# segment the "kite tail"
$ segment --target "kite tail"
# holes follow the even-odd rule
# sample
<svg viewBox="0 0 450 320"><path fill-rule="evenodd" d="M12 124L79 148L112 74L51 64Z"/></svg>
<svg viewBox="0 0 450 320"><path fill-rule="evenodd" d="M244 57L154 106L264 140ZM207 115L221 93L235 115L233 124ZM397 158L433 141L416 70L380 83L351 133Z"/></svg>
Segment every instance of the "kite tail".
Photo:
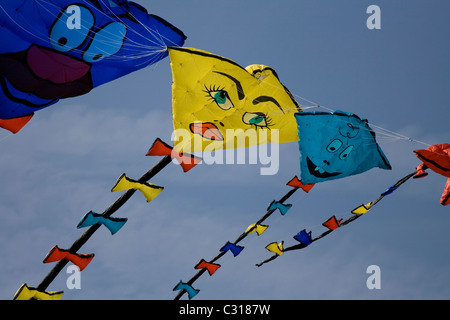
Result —
<svg viewBox="0 0 450 320"><path fill-rule="evenodd" d="M335 230L352 222L361 217L365 213L369 211L373 206L386 196L390 194L412 177L416 175L417 171L409 174L398 181L384 192L374 201L356 208L351 211L353 215L346 220L340 219L339 220L334 216L325 221L322 225L329 229L315 238L311 238L311 230L308 234L304 229L292 238L301 243L284 248L280 251L276 252L273 248L272 243L265 247L270 251L276 254L256 265L259 267L278 258L284 252L304 249L314 242L326 236Z"/></svg>
<svg viewBox="0 0 450 320"><path fill-rule="evenodd" d="M192 292L192 284L207 271L209 272L208 265L213 266L215 272L220 266L220 265L214 263L218 260L230 250L235 257L240 254L244 247L239 245L237 245L250 234L254 232L259 236L269 227L261 224L271 216L277 209L283 217L291 208L292 204L284 204L297 190L301 189L307 193L312 189L314 185L304 185L296 176L287 183L287 186L292 187L279 201L273 200L269 205L265 214L255 223L251 225L233 242L228 241L220 250L220 253L206 264L203 263L204 259L203 259L196 265L195 269L199 269L201 264L205 266L185 284L191 287L175 286L179 291L174 300L178 300L186 293L188 293L189 298L193 298L188 292Z"/></svg>
<svg viewBox="0 0 450 320"><path fill-rule="evenodd" d="M111 215L122 207L133 195L137 190L141 191L148 202L152 201L164 188L148 183L148 181L153 178L167 166L171 162L173 158L181 159L183 157L195 160L195 164L189 164L189 167L182 166L183 171L187 172L200 162L199 158L182 155L173 152L152 154L152 148L156 145L164 144L165 147L170 148L158 138L153 145L147 155L162 155L163 157L159 162L137 180L130 179L125 174L121 175L112 189L112 191L126 191L112 204L101 214L91 211L82 218L77 227L78 228L89 227L67 250L63 250L55 246L45 258L43 263L52 262L58 262L35 289L33 295L40 298L49 296L46 292L48 287L67 264L69 261L78 265L81 271L87 266L94 256L94 254L84 255L76 254L81 248L99 228L103 225L109 229L113 235L126 224L127 218L115 218ZM30 295L20 295L16 294L14 298L28 297ZM62 292L57 293L61 293L58 297L62 296Z"/></svg>

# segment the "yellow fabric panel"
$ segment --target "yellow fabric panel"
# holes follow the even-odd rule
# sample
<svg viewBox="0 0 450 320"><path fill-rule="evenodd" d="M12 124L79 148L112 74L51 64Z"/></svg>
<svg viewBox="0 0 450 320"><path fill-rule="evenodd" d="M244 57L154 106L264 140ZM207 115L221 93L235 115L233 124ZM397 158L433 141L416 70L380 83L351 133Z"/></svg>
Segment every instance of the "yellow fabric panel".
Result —
<svg viewBox="0 0 450 320"><path fill-rule="evenodd" d="M302 111L286 87L282 85L273 69L263 65L254 65L244 68L233 61L198 49L177 47L169 49L173 78L172 94L173 100L173 124L175 131L175 150L184 152L205 151L246 147L271 142L271 134L279 128L279 141L273 142L292 142L298 140L298 131L294 113ZM207 124L203 130L199 129L202 124ZM231 130L241 130L236 132Z"/></svg>
<svg viewBox="0 0 450 320"><path fill-rule="evenodd" d="M112 188L112 192L120 191L124 191L132 189L141 191L144 196L148 202L152 201L155 198L161 193L164 188L150 183L140 183L128 177L124 174L122 174L117 181L114 187Z"/></svg>
<svg viewBox="0 0 450 320"><path fill-rule="evenodd" d="M37 289L30 287L25 284L23 284L16 293L13 299L16 300L27 300L31 299L46 300L60 300L63 294L62 290L58 292L54 291L48 291L42 292L37 290Z"/></svg>

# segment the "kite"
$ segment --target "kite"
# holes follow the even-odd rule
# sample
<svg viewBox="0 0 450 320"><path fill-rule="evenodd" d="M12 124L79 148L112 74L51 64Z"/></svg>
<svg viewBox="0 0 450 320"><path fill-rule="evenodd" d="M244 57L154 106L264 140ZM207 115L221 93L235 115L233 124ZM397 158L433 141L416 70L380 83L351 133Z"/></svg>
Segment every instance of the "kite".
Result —
<svg viewBox="0 0 450 320"><path fill-rule="evenodd" d="M361 120L357 115L340 111L333 112L304 112L295 114L298 124L299 145L300 155L301 181L306 184L313 184L358 174L375 167L391 170L391 165L376 141L375 134L368 125L367 120Z"/></svg>
<svg viewBox="0 0 450 320"><path fill-rule="evenodd" d="M443 176L448 178L442 195L440 201L441 204L445 206L450 204L450 144L446 143L441 144L436 144L424 149L414 151L416 155L423 163L417 167L417 173L415 178L420 178L425 176L428 174L424 171L428 168Z"/></svg>
<svg viewBox="0 0 450 320"><path fill-rule="evenodd" d="M272 142L280 143L297 141L298 138L294 114L302 110L289 91L280 81L276 72L272 68L262 65L252 65L245 68L233 61L198 49L174 47L168 47L173 77L172 95L173 99L173 126L175 130L175 150L190 152L242 148ZM273 138L276 131L280 134Z"/></svg>
<svg viewBox="0 0 450 320"><path fill-rule="evenodd" d="M168 56L167 46L182 46L186 38L183 32L158 16L148 14L146 10L136 3L125 0L38 0L20 1L0 0L0 126L16 134L31 119L35 112L54 104L61 99L79 96L90 92L93 88L155 63Z"/></svg>

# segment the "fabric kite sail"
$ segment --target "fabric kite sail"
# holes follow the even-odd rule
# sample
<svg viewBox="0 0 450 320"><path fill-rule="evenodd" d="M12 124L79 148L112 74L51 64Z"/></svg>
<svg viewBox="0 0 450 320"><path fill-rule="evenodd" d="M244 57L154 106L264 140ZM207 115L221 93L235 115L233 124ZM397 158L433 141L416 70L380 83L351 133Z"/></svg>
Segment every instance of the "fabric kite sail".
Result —
<svg viewBox="0 0 450 320"><path fill-rule="evenodd" d="M295 114L298 124L299 148L301 156L300 161L302 183L311 184L341 178L362 173L372 168L377 167L390 170L391 165L376 141L375 134L369 126L367 120L362 120L355 114L339 111L332 112L304 112Z"/></svg>
<svg viewBox="0 0 450 320"><path fill-rule="evenodd" d="M35 112L56 103L60 99L79 96L90 92L93 88L155 63L168 56L167 46L182 46L186 38L183 32L161 18L150 14L142 7L136 3L123 0L50 0L43 1L33 0L0 0L0 127L16 133L29 121Z"/></svg>
<svg viewBox="0 0 450 320"><path fill-rule="evenodd" d="M423 163L417 167L417 173L415 178L420 178L425 176L428 174L424 171L428 168L443 176L448 178L442 195L440 201L441 204L445 206L450 204L450 144L446 143L441 144L436 144L424 149L414 151L416 155Z"/></svg>
<svg viewBox="0 0 450 320"><path fill-rule="evenodd" d="M175 150L184 152L205 151L240 148L271 142L292 142L298 140L296 125L294 114L302 110L289 91L280 81L276 73L272 68L262 65L252 65L244 68L232 60L197 49L173 47L169 49L173 79L172 93L173 97L173 124L175 131ZM271 137L276 132L280 134L275 138Z"/></svg>

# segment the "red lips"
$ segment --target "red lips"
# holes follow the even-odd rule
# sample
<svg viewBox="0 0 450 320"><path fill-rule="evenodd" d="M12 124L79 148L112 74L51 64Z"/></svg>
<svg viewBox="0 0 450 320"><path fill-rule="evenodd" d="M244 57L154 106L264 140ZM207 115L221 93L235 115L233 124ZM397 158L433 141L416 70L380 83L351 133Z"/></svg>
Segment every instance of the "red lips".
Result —
<svg viewBox="0 0 450 320"><path fill-rule="evenodd" d="M221 133L217 127L217 126L212 123L208 122L206 123L191 123L190 125L190 129L194 134L198 134L202 136L204 138L209 140L218 141L223 141L224 139Z"/></svg>
<svg viewBox="0 0 450 320"><path fill-rule="evenodd" d="M75 81L86 75L90 70L90 65L84 62L58 52L41 47L35 46L31 46L27 55L27 61L29 66L35 75L42 79L46 79L56 84L61 84Z"/></svg>

